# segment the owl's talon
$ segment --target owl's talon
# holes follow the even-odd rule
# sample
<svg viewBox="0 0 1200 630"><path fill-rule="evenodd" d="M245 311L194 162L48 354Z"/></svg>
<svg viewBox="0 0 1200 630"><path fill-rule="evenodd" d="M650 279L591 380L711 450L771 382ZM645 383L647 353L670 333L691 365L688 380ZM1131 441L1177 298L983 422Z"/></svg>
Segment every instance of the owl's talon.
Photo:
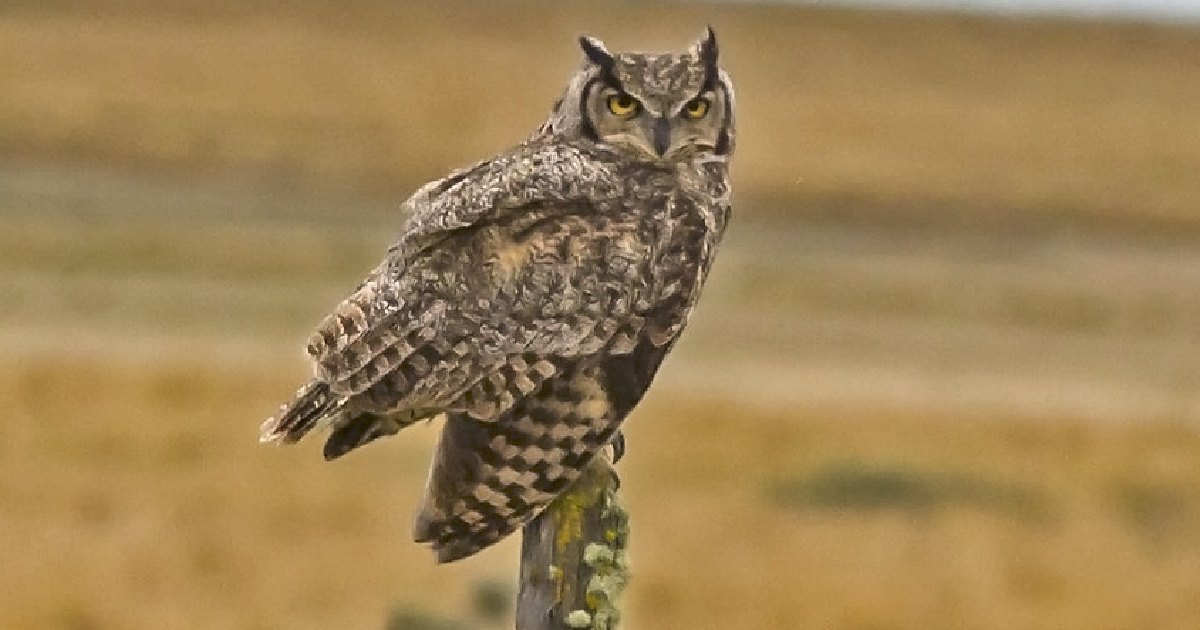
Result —
<svg viewBox="0 0 1200 630"><path fill-rule="evenodd" d="M612 461L614 464L620 461L626 453L626 441L623 432L618 430L610 443L612 450Z"/></svg>

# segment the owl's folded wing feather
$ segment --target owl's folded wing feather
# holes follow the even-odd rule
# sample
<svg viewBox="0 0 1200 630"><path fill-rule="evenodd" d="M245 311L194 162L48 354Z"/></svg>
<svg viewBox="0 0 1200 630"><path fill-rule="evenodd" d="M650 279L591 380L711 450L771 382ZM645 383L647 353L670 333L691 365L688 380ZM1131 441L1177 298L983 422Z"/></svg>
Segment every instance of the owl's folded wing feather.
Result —
<svg viewBox="0 0 1200 630"><path fill-rule="evenodd" d="M393 413L399 410L459 408L481 418L507 406L557 371L555 360L600 351L629 352L642 323L634 306L647 293L645 268L652 248L633 220L597 211L590 201L539 199L516 207L517 220L487 221L428 233L438 235L438 245L418 251L401 267L389 272L384 264L317 329L309 345L317 376L336 397L350 399L350 406L378 413Z"/></svg>
<svg viewBox="0 0 1200 630"><path fill-rule="evenodd" d="M420 188L401 206L406 218L402 235L389 249L387 257L368 277L320 326L309 341L308 354L318 362L359 341L366 331L368 322L404 309L409 287L400 285L412 260L460 230L501 221L535 206L547 209L557 206L568 210L575 205L620 196L619 182L615 175L576 148L568 146L536 144L520 146L509 152L460 170ZM437 312L427 312L421 316L426 320L436 319Z"/></svg>

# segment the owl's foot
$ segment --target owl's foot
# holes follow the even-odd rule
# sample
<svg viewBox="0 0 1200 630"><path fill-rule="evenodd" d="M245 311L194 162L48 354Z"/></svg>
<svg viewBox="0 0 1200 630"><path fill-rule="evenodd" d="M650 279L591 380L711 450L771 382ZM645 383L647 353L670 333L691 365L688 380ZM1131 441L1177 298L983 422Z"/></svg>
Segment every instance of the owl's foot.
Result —
<svg viewBox="0 0 1200 630"><path fill-rule="evenodd" d="M621 479L614 465L622 459L626 451L626 441L623 433L619 429L608 444L610 450L608 454L610 458L609 470L612 476L614 490L620 489L621 484Z"/></svg>
<svg viewBox="0 0 1200 630"><path fill-rule="evenodd" d="M612 450L612 463L617 463L622 459L626 451L626 442L625 437L622 431L618 430L612 439L610 443Z"/></svg>

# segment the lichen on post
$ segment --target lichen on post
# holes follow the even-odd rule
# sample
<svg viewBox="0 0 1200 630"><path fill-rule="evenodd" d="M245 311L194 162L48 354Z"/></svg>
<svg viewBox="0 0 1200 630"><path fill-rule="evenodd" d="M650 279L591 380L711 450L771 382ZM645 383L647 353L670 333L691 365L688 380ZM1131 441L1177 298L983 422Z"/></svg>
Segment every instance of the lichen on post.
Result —
<svg viewBox="0 0 1200 630"><path fill-rule="evenodd" d="M516 619L516 630L614 630L620 617L616 601L628 578L627 555L628 517L616 494L619 482L608 457L597 457L570 489L561 496L523 530L519 592Z"/></svg>

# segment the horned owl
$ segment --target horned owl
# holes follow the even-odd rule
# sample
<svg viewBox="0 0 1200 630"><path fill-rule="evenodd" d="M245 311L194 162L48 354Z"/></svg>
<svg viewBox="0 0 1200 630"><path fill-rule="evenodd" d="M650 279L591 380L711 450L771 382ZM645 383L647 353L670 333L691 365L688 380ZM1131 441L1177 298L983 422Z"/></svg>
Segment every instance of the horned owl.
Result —
<svg viewBox="0 0 1200 630"><path fill-rule="evenodd" d="M642 397L694 308L730 215L728 163L734 149L734 95L728 75L719 67L717 42L711 28L685 52L677 54L610 53L600 39L580 38L584 58L546 122L518 146L419 188L402 206L407 215L401 235L378 267L319 326L306 346L316 373L261 429L263 442L294 443L320 424L332 429L323 450L328 460L429 417L447 416L413 532L416 541L431 543L441 563L467 557L521 527L561 493L614 437L621 423Z"/></svg>

